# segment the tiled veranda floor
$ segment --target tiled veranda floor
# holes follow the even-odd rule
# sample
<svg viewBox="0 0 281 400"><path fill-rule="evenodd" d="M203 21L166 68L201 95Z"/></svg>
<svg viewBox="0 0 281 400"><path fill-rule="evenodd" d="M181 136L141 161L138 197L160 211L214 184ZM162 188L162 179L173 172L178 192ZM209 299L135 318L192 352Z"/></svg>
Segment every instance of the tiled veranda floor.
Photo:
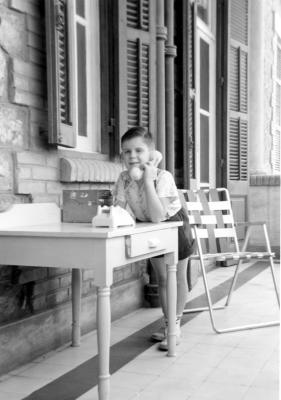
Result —
<svg viewBox="0 0 281 400"><path fill-rule="evenodd" d="M208 312L185 317L182 325L183 340L177 348L177 357L173 358L167 357L165 352L157 351L157 344L151 344L146 336L137 335L146 327L160 318L162 312L158 309L140 309L112 323L112 336L111 340L118 358L116 370L111 377L111 400L275 400L279 399L279 327L273 327L218 335L211 330ZM44 356L0 378L0 400L17 400L26 398L31 400L97 400L97 386L93 387L91 378L86 381L84 376L93 358L97 353L96 332L84 335L80 348L65 347ZM215 312L218 320L225 324L231 323L275 319L279 317L279 313L274 296L269 269L259 273L260 269L254 266L252 270L256 271L249 281L235 291L230 309ZM218 286L220 282L227 280L233 267L215 269L209 273L210 286L216 289L216 295L222 296L225 285ZM200 281L191 292L190 299L198 299L204 290ZM246 264L243 267L247 273L250 264ZM279 264L275 265L279 276Z"/></svg>

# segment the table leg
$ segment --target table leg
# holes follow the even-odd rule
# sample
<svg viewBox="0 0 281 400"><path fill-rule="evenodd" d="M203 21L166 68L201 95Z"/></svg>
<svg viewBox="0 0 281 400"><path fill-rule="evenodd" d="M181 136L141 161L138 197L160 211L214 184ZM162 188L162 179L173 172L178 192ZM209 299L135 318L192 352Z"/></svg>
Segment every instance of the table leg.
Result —
<svg viewBox="0 0 281 400"><path fill-rule="evenodd" d="M111 315L110 302L110 287L98 287L97 306L97 338L98 342L99 362L99 377L98 386L99 400L109 400L110 396L110 377L109 370L110 342Z"/></svg>
<svg viewBox="0 0 281 400"><path fill-rule="evenodd" d="M76 269L72 269L72 346L76 347L80 346L80 321L81 299L81 271L82 270L74 268Z"/></svg>
<svg viewBox="0 0 281 400"><path fill-rule="evenodd" d="M167 298L168 320L168 351L167 356L176 356L176 313L177 291L177 286L176 277L177 265L167 265Z"/></svg>

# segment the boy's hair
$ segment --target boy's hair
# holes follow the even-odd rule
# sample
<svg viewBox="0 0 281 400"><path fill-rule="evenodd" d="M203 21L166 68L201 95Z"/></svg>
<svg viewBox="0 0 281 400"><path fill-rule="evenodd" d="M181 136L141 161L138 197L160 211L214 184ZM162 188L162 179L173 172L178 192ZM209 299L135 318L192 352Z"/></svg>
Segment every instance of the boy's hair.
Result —
<svg viewBox="0 0 281 400"><path fill-rule="evenodd" d="M141 126L139 126L131 128L122 135L121 140L121 145L126 141L134 138L141 137L149 146L154 145L154 141L151 133L145 128Z"/></svg>

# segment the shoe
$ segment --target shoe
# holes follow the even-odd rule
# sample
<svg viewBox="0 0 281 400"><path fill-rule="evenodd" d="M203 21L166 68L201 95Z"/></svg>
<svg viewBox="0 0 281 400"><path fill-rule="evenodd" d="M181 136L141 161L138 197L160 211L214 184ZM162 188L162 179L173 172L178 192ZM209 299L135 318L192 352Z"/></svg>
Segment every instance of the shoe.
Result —
<svg viewBox="0 0 281 400"><path fill-rule="evenodd" d="M152 341L161 342L167 337L167 327L168 323L166 319L163 319L163 323L158 332L156 332L151 335L151 339Z"/></svg>
<svg viewBox="0 0 281 400"><path fill-rule="evenodd" d="M180 323L180 319L177 319L176 322L176 345L179 345L181 340L181 334ZM158 349L163 351L167 351L168 349L168 345L167 334L166 337L159 344Z"/></svg>

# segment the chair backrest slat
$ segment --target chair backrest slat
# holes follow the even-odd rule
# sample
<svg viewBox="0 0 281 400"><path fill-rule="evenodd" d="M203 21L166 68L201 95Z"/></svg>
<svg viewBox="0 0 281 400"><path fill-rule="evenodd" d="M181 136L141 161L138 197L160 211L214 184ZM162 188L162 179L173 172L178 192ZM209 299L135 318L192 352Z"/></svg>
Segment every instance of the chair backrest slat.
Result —
<svg viewBox="0 0 281 400"><path fill-rule="evenodd" d="M221 227L224 226L226 224L231 224L233 223L233 219L232 216L228 215L223 215L221 216L222 220L222 226L218 223L219 220L217 215L203 215L197 216L193 215L189 215L189 221L190 225L201 224L208 225L206 224L211 224L216 225Z"/></svg>
<svg viewBox="0 0 281 400"><path fill-rule="evenodd" d="M186 193L187 200L188 200L186 204L187 206L187 210L189 205L193 205L195 206L200 205L200 208L198 208L194 207L194 210L191 212L190 213L188 209L189 214L194 216L194 218L196 218L197 223L201 224L200 220L201 218L201 211L203 211L203 209L202 205L198 200L198 198L194 192L195 191L189 190L187 190ZM201 247L204 254L205 253L207 252L206 241L202 241L201 243ZM194 232L192 232L193 236L194 238Z"/></svg>
<svg viewBox="0 0 281 400"><path fill-rule="evenodd" d="M209 241L208 242L209 247L208 250L209 253L217 253L218 250L217 249L216 241L214 233L214 229L213 225L207 224L208 236ZM205 215L213 214L212 213L210 209L208 200L204 191L200 190L198 192L199 198L201 202L203 207L203 211Z"/></svg>
<svg viewBox="0 0 281 400"><path fill-rule="evenodd" d="M217 210L223 211L224 210L229 210L231 209L231 205L229 201L211 201L213 202L209 202L209 206L210 210L214 211Z"/></svg>
<svg viewBox="0 0 281 400"><path fill-rule="evenodd" d="M213 230L213 234L215 238L234 238L236 234L235 229L233 228L216 228ZM209 237L209 230L206 228L197 228L197 234L199 238L204 239L208 239Z"/></svg>
<svg viewBox="0 0 281 400"><path fill-rule="evenodd" d="M193 202L189 201L191 202L188 201L186 204L186 206L189 212L190 211L203 211L203 208L201 203L197 201L191 201Z"/></svg>
<svg viewBox="0 0 281 400"><path fill-rule="evenodd" d="M223 213L222 208L219 208L215 210L215 214L217 219L217 224L218 228L225 228L226 223L227 224L231 224L232 227L233 225L233 220L232 216L228 212L227 214L223 214ZM219 192L215 189L211 189L210 191L210 195L211 199L217 203L226 203L222 199L223 192ZM226 252L229 248L229 244L227 239L225 238L220 238L222 239L218 239L218 250L221 252ZM231 206L230 202L227 201L229 207ZM228 222L226 218L224 217L229 217L229 221ZM229 208L225 209L224 207L224 212L225 210L229 211Z"/></svg>

